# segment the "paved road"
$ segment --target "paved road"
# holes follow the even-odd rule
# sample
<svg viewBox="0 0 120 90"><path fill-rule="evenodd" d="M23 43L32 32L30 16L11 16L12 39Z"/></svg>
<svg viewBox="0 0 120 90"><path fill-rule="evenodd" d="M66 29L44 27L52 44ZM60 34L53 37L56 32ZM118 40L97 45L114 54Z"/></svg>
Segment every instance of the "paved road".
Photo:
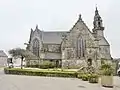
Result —
<svg viewBox="0 0 120 90"><path fill-rule="evenodd" d="M101 84L91 84L85 81L82 81L78 79L72 78L63 78L47 77L43 77L29 76L25 76L9 75L5 75L3 72L3 70L0 70L0 90L120 90L120 78L118 77L114 77L114 82L115 86L114 89L108 88L104 88L99 85Z"/></svg>
<svg viewBox="0 0 120 90"><path fill-rule="evenodd" d="M0 68L0 75L4 75L3 68Z"/></svg>

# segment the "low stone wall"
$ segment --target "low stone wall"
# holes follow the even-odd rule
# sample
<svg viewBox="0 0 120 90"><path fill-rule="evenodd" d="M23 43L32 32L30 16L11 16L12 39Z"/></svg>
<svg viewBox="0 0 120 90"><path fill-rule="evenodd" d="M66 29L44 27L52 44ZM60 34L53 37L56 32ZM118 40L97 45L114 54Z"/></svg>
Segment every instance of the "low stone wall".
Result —
<svg viewBox="0 0 120 90"><path fill-rule="evenodd" d="M88 66L87 63L87 61L78 59L79 60L62 60L62 67L65 68L79 68ZM92 62L92 66L96 68L97 69L99 69L101 65L101 60L93 60ZM111 63L111 61L108 61L108 63Z"/></svg>

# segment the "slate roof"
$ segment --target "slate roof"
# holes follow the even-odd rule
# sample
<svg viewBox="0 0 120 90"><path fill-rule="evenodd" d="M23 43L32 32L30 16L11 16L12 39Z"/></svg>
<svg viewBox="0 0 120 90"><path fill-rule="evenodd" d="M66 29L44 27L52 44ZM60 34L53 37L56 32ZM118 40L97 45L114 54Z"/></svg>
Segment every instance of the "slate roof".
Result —
<svg viewBox="0 0 120 90"><path fill-rule="evenodd" d="M59 59L61 59L61 53L50 53L48 51L45 55L44 59L49 59L53 60L54 58L54 60Z"/></svg>
<svg viewBox="0 0 120 90"><path fill-rule="evenodd" d="M99 45L103 45L110 46L108 42L105 38L106 37L100 37Z"/></svg>
<svg viewBox="0 0 120 90"><path fill-rule="evenodd" d="M3 50L0 50L0 57L7 57L7 56Z"/></svg>
<svg viewBox="0 0 120 90"><path fill-rule="evenodd" d="M62 35L66 35L70 33L67 31L50 31L52 32L48 31L50 32L44 32L43 30L42 34L43 38L42 36L43 40L43 43L47 43L54 44L52 43L57 44L61 44L62 40Z"/></svg>

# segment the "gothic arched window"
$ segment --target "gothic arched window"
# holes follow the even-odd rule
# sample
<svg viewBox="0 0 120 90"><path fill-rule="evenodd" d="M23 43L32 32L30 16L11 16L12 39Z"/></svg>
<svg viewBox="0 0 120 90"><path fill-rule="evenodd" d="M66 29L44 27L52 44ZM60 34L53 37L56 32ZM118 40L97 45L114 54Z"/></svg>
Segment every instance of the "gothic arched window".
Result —
<svg viewBox="0 0 120 90"><path fill-rule="evenodd" d="M33 42L33 53L37 56L39 56L39 40L38 39L34 39Z"/></svg>
<svg viewBox="0 0 120 90"><path fill-rule="evenodd" d="M77 43L77 54L79 58L82 57L86 56L85 55L85 39L84 41L82 37L79 37Z"/></svg>

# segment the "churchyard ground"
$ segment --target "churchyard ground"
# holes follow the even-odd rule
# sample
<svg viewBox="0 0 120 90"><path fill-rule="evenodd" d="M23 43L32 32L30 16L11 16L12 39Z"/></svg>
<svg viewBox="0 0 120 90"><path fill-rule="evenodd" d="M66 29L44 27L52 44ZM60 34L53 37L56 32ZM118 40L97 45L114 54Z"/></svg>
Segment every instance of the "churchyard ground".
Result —
<svg viewBox="0 0 120 90"><path fill-rule="evenodd" d="M51 77L47 77L31 76L25 76L21 75L23 76L17 75L5 75L2 68L1 70L0 68L0 90L120 90L120 77L115 76L114 79L114 88L107 88L101 87L100 83L96 84L92 84L87 82L88 81L83 81L79 79L75 78L63 78Z"/></svg>

